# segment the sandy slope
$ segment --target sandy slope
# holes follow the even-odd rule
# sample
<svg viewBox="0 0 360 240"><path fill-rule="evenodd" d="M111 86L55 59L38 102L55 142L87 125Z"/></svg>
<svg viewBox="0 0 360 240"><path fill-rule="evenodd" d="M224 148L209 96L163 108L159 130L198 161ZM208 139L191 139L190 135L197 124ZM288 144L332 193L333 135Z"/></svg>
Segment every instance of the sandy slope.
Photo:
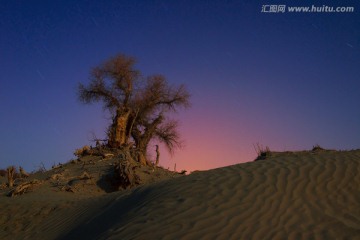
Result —
<svg viewBox="0 0 360 240"><path fill-rule="evenodd" d="M151 186L138 189L132 194L118 199L98 216L74 231L69 233L65 238L82 237L89 237L117 239L258 239L331 239L360 238L360 151L354 152L327 152L317 153L279 154L268 160L237 165L205 172L196 173L186 177L160 183Z"/></svg>
<svg viewBox="0 0 360 240"><path fill-rule="evenodd" d="M63 210L57 209L36 227L38 231L34 236L34 230L24 231L22 237L27 236L49 239L57 238L62 239L360 239L360 150L339 152L331 151L287 153L275 153L270 159L248 163L202 172L197 172L187 176L168 180L120 193L114 193L91 199L80 200Z"/></svg>

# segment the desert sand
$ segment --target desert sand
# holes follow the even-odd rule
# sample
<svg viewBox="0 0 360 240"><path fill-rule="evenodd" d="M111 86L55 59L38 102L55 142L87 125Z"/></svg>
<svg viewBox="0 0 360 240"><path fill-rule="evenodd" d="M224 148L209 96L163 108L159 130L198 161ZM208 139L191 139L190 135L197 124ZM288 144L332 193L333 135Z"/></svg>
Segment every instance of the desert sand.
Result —
<svg viewBox="0 0 360 240"><path fill-rule="evenodd" d="M94 165L93 170L90 165L85 169L92 177L74 185L74 192L63 190L61 180L57 184L52 180L45 180L60 170L56 169L30 177L45 181L30 192L14 197L7 197L8 188L0 191L0 239L360 239L360 150L340 151L321 150L311 151L273 153L264 160L239 164L207 171L198 171L185 176L160 170L157 178L131 189L109 193L106 187L101 187L91 181L100 181L101 171L106 171L106 164ZM63 166L63 175L80 175L84 169L75 164ZM0 183L6 180L2 177Z"/></svg>

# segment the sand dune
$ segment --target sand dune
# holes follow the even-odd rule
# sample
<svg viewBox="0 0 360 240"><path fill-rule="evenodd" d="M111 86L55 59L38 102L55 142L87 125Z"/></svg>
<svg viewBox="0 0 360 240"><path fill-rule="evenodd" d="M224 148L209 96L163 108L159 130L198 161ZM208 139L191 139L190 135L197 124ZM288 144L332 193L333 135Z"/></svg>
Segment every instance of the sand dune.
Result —
<svg viewBox="0 0 360 240"><path fill-rule="evenodd" d="M205 172L195 173L189 176L160 183L147 187L139 188L133 193L115 200L111 205L98 216L74 231L70 232L66 237L94 236L101 239L234 239L331 239L360 238L360 151L355 152L333 152L288 154L284 153L267 160L237 165Z"/></svg>
<svg viewBox="0 0 360 240"><path fill-rule="evenodd" d="M214 239L360 239L360 151L330 151L283 153L275 153L267 160L247 163L201 172L144 186L131 190L109 194L91 199L80 200L65 209L57 209L41 224L37 225L37 234L32 230L23 232L24 236L40 237L46 239Z"/></svg>

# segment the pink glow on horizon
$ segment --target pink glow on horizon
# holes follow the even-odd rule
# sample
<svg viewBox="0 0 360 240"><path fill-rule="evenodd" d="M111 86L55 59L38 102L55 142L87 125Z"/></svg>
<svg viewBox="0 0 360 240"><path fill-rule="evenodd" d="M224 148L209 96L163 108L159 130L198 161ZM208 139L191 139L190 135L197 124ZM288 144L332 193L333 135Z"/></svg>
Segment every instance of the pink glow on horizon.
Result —
<svg viewBox="0 0 360 240"><path fill-rule="evenodd" d="M188 171L201 170L205 170L236 164L253 160L256 154L252 147L252 145L247 143L248 136L242 134L244 134L239 127L234 126L229 119L224 119L224 117L209 117L207 116L199 117L194 116L190 119L183 119L182 123L186 124L181 125L179 130L183 139L185 140L184 148L175 152L174 157L168 154L163 146L161 146L162 153L160 162L163 167L169 167L172 171L176 162L176 171L186 170ZM222 126L225 122L226 127Z"/></svg>

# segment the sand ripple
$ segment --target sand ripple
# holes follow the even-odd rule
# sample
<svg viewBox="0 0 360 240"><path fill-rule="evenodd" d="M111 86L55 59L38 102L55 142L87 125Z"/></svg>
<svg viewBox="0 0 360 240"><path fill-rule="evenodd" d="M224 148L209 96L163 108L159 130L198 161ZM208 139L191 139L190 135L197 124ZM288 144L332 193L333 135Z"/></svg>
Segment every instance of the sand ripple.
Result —
<svg viewBox="0 0 360 240"><path fill-rule="evenodd" d="M97 213L98 215L67 234L64 239L86 238L93 239L278 239L360 239L360 155L358 150L348 152L329 152L315 153L307 152L279 154L268 160L236 165L204 172L193 173L189 176L142 187L136 190L132 194L120 197Z"/></svg>

